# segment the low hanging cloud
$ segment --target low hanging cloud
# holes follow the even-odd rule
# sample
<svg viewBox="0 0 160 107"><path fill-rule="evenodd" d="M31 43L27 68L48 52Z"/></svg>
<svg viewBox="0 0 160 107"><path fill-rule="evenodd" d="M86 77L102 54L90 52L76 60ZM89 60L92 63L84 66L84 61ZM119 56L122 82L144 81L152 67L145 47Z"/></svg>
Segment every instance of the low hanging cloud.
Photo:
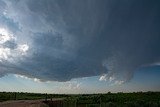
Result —
<svg viewBox="0 0 160 107"><path fill-rule="evenodd" d="M1 0L0 3L1 7L0 8L0 77L1 77L7 74L12 74L23 75L29 78L36 78L41 81L68 81L74 78L88 77L93 76L102 76L99 80L109 81L113 81L117 84L121 84L131 79L135 71L144 65L157 64L160 62L160 32L158 28L160 28L160 16L159 12L160 8L157 2L160 1L152 1L148 0L144 1L132 0L128 1L94 0L35 0Z"/></svg>

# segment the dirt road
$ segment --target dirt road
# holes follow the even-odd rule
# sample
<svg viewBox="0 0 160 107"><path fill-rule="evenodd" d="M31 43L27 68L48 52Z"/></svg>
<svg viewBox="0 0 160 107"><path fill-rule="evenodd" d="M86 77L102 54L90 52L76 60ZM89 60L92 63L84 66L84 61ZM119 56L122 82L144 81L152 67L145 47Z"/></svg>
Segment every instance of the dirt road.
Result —
<svg viewBox="0 0 160 107"><path fill-rule="evenodd" d="M17 101L10 101L2 102L0 103L0 107L49 107L48 104L44 103L44 100L19 100ZM62 99L53 99L52 101L53 103L58 101L62 101Z"/></svg>

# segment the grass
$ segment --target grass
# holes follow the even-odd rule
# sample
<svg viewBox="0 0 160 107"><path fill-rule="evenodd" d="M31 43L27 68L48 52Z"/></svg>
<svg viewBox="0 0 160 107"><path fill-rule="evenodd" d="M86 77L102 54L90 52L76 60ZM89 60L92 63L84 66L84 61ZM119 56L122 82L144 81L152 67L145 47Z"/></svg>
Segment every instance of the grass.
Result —
<svg viewBox="0 0 160 107"><path fill-rule="evenodd" d="M6 92L0 92L0 101L15 100L30 100L43 99L48 98L46 99L53 98L64 98L64 99L63 103L64 107L76 107L74 106L81 107L86 107L84 106L91 107L160 107L160 92L147 92L121 93L115 93L97 94L80 94L76 95L58 94L42 94L28 93L24 93Z"/></svg>

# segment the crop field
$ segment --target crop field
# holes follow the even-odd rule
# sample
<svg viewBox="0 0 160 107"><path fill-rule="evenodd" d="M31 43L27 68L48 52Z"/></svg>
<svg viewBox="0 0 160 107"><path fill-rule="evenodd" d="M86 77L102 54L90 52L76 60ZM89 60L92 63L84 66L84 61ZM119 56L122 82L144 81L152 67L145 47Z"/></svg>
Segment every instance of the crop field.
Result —
<svg viewBox="0 0 160 107"><path fill-rule="evenodd" d="M104 94L80 94L76 95L60 94L49 94L27 93L23 93L1 92L0 95L0 101L3 102L11 100L13 101L29 100L33 101L34 100L43 100L41 101L47 105L44 107L160 107L160 92L145 92L127 93L109 93L111 92Z"/></svg>

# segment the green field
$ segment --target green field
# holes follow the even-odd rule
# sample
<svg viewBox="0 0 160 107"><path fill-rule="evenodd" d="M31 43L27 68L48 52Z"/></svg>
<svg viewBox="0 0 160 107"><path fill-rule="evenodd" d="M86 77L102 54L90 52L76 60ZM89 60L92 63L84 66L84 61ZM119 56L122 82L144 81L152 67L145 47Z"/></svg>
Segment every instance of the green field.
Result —
<svg viewBox="0 0 160 107"><path fill-rule="evenodd" d="M24 93L6 92L0 92L0 101L15 100L28 100L45 99L49 100L52 98L64 98L63 103L63 107L160 107L160 92L145 92L127 93L115 93L97 94L80 94L76 95L58 94L46 94Z"/></svg>

